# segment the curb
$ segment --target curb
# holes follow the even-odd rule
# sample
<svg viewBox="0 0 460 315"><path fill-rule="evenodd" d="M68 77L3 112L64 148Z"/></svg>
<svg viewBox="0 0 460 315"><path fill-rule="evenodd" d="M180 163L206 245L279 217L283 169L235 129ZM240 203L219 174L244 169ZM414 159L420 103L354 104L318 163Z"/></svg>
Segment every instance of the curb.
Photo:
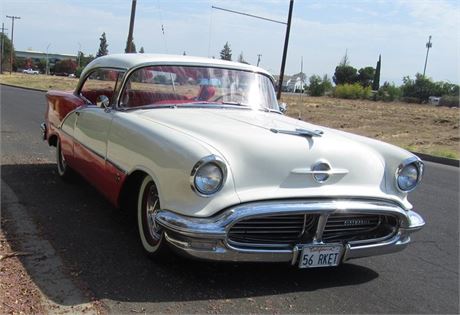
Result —
<svg viewBox="0 0 460 315"><path fill-rule="evenodd" d="M453 159L442 157L434 156L423 153L415 152L410 152L421 158L422 160L436 163L441 164L457 167L460 167L460 160ZM25 87L12 85L10 84L0 83L0 86L3 85L5 86L17 88L42 92L47 92L47 90L32 88Z"/></svg>
<svg viewBox="0 0 460 315"><path fill-rule="evenodd" d="M30 90L42 92L47 92L47 90L35 88L25 87L13 85L4 83L0 83L0 86L6 86L16 88L28 90Z"/></svg>
<svg viewBox="0 0 460 315"><path fill-rule="evenodd" d="M424 161L434 162L435 163L447 165L456 167L460 167L460 162L459 160L442 157L434 156L422 153L416 152L411 152L416 155Z"/></svg>

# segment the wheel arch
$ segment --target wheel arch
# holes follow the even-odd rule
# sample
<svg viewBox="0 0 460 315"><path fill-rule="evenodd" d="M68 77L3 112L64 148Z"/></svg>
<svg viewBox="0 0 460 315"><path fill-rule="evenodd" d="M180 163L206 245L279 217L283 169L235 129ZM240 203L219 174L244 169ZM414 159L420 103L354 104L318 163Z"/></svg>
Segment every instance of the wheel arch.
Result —
<svg viewBox="0 0 460 315"><path fill-rule="evenodd" d="M58 135L53 133L54 134L50 134L47 140L50 147L51 146L57 147Z"/></svg>
<svg viewBox="0 0 460 315"><path fill-rule="evenodd" d="M119 195L118 202L119 208L125 211L134 211L137 204L138 193L143 180L146 176L150 176L154 182L159 194L160 194L157 178L151 174L153 173L143 168L136 168L128 174L123 184Z"/></svg>

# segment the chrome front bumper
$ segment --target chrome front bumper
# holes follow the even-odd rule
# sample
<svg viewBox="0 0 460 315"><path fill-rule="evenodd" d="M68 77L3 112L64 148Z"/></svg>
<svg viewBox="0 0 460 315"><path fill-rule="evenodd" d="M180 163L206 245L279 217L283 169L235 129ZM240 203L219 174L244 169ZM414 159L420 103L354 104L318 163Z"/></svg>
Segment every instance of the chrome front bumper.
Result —
<svg viewBox="0 0 460 315"><path fill-rule="evenodd" d="M267 215L315 213L320 215L316 236L312 243L322 244L321 238L325 222L324 218L333 213L376 214L396 216L399 220L399 230L388 238L372 241L352 241L344 243L343 261L355 258L385 254L399 251L405 248L410 241L410 234L421 229L425 223L422 217L415 212L405 210L395 204L381 201L343 200L284 200L282 201L258 202L239 205L228 209L216 216L208 218L195 218L183 216L166 210L161 210L157 213L156 220L165 230L165 238L173 248L181 253L200 259L222 261L271 262L290 262L296 265L303 244L299 244L290 249L239 248L229 243L227 236L230 228L237 221L248 218Z"/></svg>

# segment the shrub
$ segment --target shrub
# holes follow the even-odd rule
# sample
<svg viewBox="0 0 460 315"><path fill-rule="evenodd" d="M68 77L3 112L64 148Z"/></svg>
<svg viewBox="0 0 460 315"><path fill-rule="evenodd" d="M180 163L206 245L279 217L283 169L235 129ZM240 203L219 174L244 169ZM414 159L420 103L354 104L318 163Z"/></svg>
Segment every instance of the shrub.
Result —
<svg viewBox="0 0 460 315"><path fill-rule="evenodd" d="M455 107L459 107L460 103L460 99L459 96L458 96L445 95L441 97L439 104L441 106Z"/></svg>
<svg viewBox="0 0 460 315"><path fill-rule="evenodd" d="M376 95L376 100L382 101L389 102L397 100L401 97L401 89L394 84L394 83L391 84L387 82L385 82L382 87L380 87Z"/></svg>
<svg viewBox="0 0 460 315"><path fill-rule="evenodd" d="M310 84L308 87L308 92L310 96L322 96L328 91L332 89L332 84L330 80L325 74L323 78L317 75L312 75L309 79Z"/></svg>
<svg viewBox="0 0 460 315"><path fill-rule="evenodd" d="M334 97L348 99L368 99L371 95L371 88L369 87L362 87L359 83L355 83L353 84L349 84L337 85L334 91Z"/></svg>

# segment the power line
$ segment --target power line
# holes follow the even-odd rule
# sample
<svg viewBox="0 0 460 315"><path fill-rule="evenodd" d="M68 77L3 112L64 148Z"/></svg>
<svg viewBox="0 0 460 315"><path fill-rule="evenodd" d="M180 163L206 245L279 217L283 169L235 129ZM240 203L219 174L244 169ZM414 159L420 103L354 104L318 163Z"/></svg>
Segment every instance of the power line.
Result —
<svg viewBox="0 0 460 315"><path fill-rule="evenodd" d="M17 16L8 16L8 15L5 17L12 19L12 26L11 41L10 58L10 74L12 73L13 65L13 57L14 47L14 20L17 19L21 19L21 17Z"/></svg>
<svg viewBox="0 0 460 315"><path fill-rule="evenodd" d="M272 22L286 25L288 23L284 22L275 20L259 16L246 13L236 11L222 8L220 7L212 6L212 8L219 10L225 11L233 13L242 15L247 16L264 20Z"/></svg>

